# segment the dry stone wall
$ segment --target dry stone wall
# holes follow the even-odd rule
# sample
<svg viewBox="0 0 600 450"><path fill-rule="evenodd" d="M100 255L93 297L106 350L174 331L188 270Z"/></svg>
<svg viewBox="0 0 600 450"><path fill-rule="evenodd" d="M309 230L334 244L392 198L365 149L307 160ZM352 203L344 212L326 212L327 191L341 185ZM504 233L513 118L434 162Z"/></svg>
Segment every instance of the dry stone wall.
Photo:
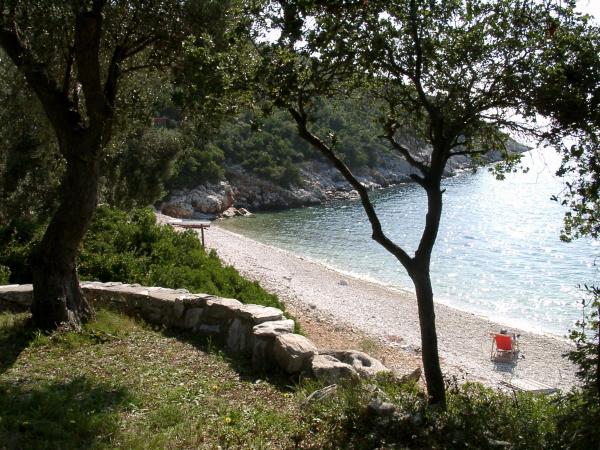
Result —
<svg viewBox="0 0 600 450"><path fill-rule="evenodd" d="M390 371L377 360L364 353L356 351L321 351L306 337L294 333L294 321L285 318L283 312L276 308L252 304L243 304L235 299L223 298L205 294L193 294L184 289L176 290L158 287L145 287L134 284L87 282L80 285L88 298L95 306L102 306L144 319L148 322L191 331L201 335L219 338L231 352L249 357L256 370L282 370L292 375L303 374L334 382L341 378L369 377L381 372ZM23 308L30 307L33 294L32 285L0 285L0 301Z"/></svg>

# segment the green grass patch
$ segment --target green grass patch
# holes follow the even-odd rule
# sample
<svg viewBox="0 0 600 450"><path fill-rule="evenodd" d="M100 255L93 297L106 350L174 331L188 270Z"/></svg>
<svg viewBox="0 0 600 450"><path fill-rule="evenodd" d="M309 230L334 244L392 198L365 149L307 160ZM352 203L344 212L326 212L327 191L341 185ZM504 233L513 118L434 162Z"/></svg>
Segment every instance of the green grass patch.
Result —
<svg viewBox="0 0 600 450"><path fill-rule="evenodd" d="M261 380L247 368L232 364L211 342L190 339L188 335L167 335L133 319L100 309L95 320L85 326L81 332L59 331L48 335L35 333L28 326L28 314L4 313L0 315L0 447L10 449L33 448L63 449L78 448L122 448L126 449L203 448L247 446L258 448L290 447L289 430L300 424L298 403L288 392L286 379L275 383Z"/></svg>
<svg viewBox="0 0 600 450"><path fill-rule="evenodd" d="M191 334L157 330L143 323L117 313L99 310L96 319L79 331L58 331L48 335L35 332L28 324L29 314L0 313L0 449L65 449L78 448L113 449L245 448L360 449L387 448L435 449L496 448L525 449L563 449L581 429L570 426L579 409L576 394L550 397L523 393L507 395L475 384L449 385L447 412L428 407L424 392L415 383L401 384L392 376L383 376L373 380L339 384L335 393L319 400L306 401L310 394L323 387L322 383L304 379L294 385L288 378L256 373L242 360L231 359L211 341ZM374 397L395 405L397 411L391 416L375 415L368 405ZM593 448L574 445L569 448Z"/></svg>

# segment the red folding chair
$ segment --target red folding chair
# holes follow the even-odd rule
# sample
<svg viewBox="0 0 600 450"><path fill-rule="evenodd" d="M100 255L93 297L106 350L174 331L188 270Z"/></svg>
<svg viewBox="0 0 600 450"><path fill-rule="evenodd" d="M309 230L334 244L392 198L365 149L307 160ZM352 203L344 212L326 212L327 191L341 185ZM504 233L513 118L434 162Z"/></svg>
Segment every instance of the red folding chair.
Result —
<svg viewBox="0 0 600 450"><path fill-rule="evenodd" d="M518 340L516 335L512 334L501 333L497 333L493 335L491 358L493 360L506 355L510 356L512 358L516 356L519 351L518 344Z"/></svg>

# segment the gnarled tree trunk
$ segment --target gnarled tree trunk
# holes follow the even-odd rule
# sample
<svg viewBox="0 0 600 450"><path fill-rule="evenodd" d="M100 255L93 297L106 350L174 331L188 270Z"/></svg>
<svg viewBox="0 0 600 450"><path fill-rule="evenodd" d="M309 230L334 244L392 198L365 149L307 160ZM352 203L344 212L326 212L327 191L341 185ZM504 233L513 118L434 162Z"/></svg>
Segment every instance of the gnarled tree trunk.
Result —
<svg viewBox="0 0 600 450"><path fill-rule="evenodd" d="M52 329L63 323L76 327L93 316L93 310L85 298L80 287L76 267L76 259L82 239L87 229L97 205L99 169L98 152L91 148L75 148L80 143L69 143L70 148L62 154L67 155L67 169L62 181L60 206L54 215L41 242L35 252L32 260L34 295L31 311L34 324L42 329Z"/></svg>

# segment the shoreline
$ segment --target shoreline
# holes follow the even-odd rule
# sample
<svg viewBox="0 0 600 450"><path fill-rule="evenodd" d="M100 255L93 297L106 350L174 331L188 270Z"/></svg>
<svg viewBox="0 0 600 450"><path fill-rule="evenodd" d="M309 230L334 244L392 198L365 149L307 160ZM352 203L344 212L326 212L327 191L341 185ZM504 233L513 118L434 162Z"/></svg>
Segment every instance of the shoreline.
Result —
<svg viewBox="0 0 600 450"><path fill-rule="evenodd" d="M381 343L400 360L409 363L417 356L420 360L420 338L416 299L411 292L393 288L337 271L321 263L257 241L213 225L206 233L207 247L215 250L224 263L232 265L246 277L260 282L265 289L278 295L291 312L330 328L363 334ZM496 363L489 360L492 342L490 334L498 331L504 324L436 302L436 318L439 352L444 373L466 381L479 381L493 387L514 379L532 380L565 390L576 384L573 365L561 355L573 347L565 338L512 328L516 332L521 334L520 345L522 358L513 363Z"/></svg>
<svg viewBox="0 0 600 450"><path fill-rule="evenodd" d="M374 285L386 290L398 293L398 295L405 297L407 296L416 302L416 295L410 287L398 286L381 281L369 276L362 275L335 267L334 265L309 256L299 254L287 249L282 248L262 242L256 239L217 225L213 225L213 229L218 228L219 230L239 236L269 248L274 251L279 251L309 263L324 267L331 271L336 273L343 277ZM495 319L489 316L484 312L473 312L463 307L451 304L451 300L437 295L434 301L436 308L440 305L465 314L472 315L502 327L520 332L524 332L549 338L568 343L571 343L566 334L561 335L547 330L542 329L539 325L527 325L525 320L515 321L509 318L501 318ZM218 221L212 224L218 224ZM523 325L517 322L523 322Z"/></svg>

